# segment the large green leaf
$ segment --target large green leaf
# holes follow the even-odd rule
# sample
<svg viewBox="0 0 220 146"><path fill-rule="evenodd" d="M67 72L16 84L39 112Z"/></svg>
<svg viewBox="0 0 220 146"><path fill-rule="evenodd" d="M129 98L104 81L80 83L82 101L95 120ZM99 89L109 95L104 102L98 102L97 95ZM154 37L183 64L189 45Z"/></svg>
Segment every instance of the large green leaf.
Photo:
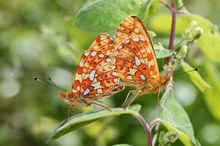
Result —
<svg viewBox="0 0 220 146"><path fill-rule="evenodd" d="M201 77L199 73L195 71L196 72L189 72L188 74L191 80L196 86L199 90L203 92L211 87L210 86L202 77ZM185 72L187 72L195 69L193 68L188 64L186 62L182 62L181 65L181 66Z"/></svg>
<svg viewBox="0 0 220 146"><path fill-rule="evenodd" d="M150 4L151 0L92 0L94 1L90 1L83 5L76 15L75 20L76 25L82 29L89 31L101 32L105 32L117 28L122 20L126 17L130 15L136 15L140 17L140 18L144 18L143 17Z"/></svg>
<svg viewBox="0 0 220 146"><path fill-rule="evenodd" d="M205 71L207 81L210 83L211 87L211 88L204 93L207 106L208 106L208 108L212 114L216 119L220 120L220 105L220 96L219 98L220 92L220 85L219 72L217 68L212 62L206 61L205 66L204 64L205 68L206 72Z"/></svg>
<svg viewBox="0 0 220 146"><path fill-rule="evenodd" d="M179 138L180 140L184 145L191 146L195 145L195 139L193 129L191 123L187 114L178 102L175 100L171 86L170 88L169 86L161 100L162 108L162 110L159 117L160 117L159 122L163 125L169 130L173 130L178 132L179 134Z"/></svg>
<svg viewBox="0 0 220 146"><path fill-rule="evenodd" d="M167 35L169 38L170 29L171 31L171 26L172 18L171 13L166 13L162 12L164 13L157 13L151 16L149 21L148 22L149 25L151 30L155 31L158 35L160 33L169 34ZM180 18L180 15L177 15L176 24L176 35L181 35L183 32L185 28L189 23L189 21L183 20Z"/></svg>
<svg viewBox="0 0 220 146"><path fill-rule="evenodd" d="M111 108L111 111L107 110L94 111L92 112L84 113L72 116L60 123L48 140L48 142L52 139L56 139L64 135L81 127L89 124L95 121L99 120L103 118L114 116L117 116L125 114L136 115L136 113L140 111L140 105L133 105L127 109L121 108Z"/></svg>
<svg viewBox="0 0 220 146"><path fill-rule="evenodd" d="M112 146L131 146L133 145L123 144L116 144L114 145Z"/></svg>

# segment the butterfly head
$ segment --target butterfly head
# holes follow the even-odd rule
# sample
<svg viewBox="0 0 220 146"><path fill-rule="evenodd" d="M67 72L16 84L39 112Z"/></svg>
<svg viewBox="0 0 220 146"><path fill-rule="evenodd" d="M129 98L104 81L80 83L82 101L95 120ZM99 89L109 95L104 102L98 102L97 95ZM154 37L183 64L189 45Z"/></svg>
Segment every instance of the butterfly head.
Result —
<svg viewBox="0 0 220 146"><path fill-rule="evenodd" d="M72 109L78 108L84 105L88 105L89 102L85 99L81 97L77 96L77 93L74 93L70 91L71 92L61 92L60 95L61 99L66 103L72 107Z"/></svg>
<svg viewBox="0 0 220 146"><path fill-rule="evenodd" d="M172 82L172 76L161 76L160 81L160 83L161 87L159 88L163 88L166 87L170 82L171 80Z"/></svg>
<svg viewBox="0 0 220 146"><path fill-rule="evenodd" d="M70 99L72 95L68 92L61 92L60 95L61 98L65 103L70 104L71 104L69 99Z"/></svg>

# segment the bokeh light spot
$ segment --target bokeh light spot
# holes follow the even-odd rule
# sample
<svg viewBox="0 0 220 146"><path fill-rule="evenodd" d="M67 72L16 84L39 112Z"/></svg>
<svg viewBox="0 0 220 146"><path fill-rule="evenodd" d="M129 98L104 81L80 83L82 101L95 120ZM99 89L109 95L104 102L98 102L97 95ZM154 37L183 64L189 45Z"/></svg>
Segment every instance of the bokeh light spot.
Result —
<svg viewBox="0 0 220 146"><path fill-rule="evenodd" d="M195 87L190 83L183 81L177 81L179 82L175 82L174 88L174 92L177 99L183 106L187 106L193 103L196 97L196 93L197 95Z"/></svg>
<svg viewBox="0 0 220 146"><path fill-rule="evenodd" d="M9 80L4 80L2 83L0 88L2 96L6 98L10 98L13 97L19 93L20 89L20 85L18 81L11 79L7 79Z"/></svg>

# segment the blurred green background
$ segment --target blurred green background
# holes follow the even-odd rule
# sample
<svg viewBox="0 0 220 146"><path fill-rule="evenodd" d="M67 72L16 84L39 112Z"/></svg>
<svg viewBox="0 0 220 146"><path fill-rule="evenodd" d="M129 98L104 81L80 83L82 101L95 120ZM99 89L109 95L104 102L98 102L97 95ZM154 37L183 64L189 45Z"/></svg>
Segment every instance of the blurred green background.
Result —
<svg viewBox="0 0 220 146"><path fill-rule="evenodd" d="M85 0L56 0L52 1L46 0L37 0L33 1L27 0L1 0L0 5L0 96L0 145L9 146L14 146L45 145L47 139L59 123L67 117L68 106L59 99L59 94L60 90L48 85L42 84L33 80L34 75L45 81L50 76L56 84L62 88L69 90L75 68L82 54L88 47L98 33L87 32L79 29L74 23L74 16L77 11L85 2ZM120 143L126 143L136 145L147 145L147 140L143 141L145 134L140 124L134 119L128 116L121 116L116 119L109 125L105 127L105 131L100 137L99 132L104 124L104 120L99 122L94 123L89 126L82 128L48 144L49 145L57 146L61 145L70 146L74 145L79 146L98 145L102 146ZM219 120L214 118L207 108L203 95L189 80L186 75L175 77L175 89L176 96L187 112L191 120L194 129L195 135L199 140L202 145L215 146L220 145L220 127ZM198 14L210 20L211 22L220 26L220 2L216 0L209 1L205 0L193 0L188 3L186 7L193 13ZM147 95L148 98L139 98L137 102L143 106L142 115L150 122L158 112L158 104L156 96ZM128 91L128 89L110 98L106 99L113 107L119 106L123 101ZM84 111L91 110L92 107L80 109ZM187 93L187 98L182 98ZM76 113L80 112L79 109Z"/></svg>

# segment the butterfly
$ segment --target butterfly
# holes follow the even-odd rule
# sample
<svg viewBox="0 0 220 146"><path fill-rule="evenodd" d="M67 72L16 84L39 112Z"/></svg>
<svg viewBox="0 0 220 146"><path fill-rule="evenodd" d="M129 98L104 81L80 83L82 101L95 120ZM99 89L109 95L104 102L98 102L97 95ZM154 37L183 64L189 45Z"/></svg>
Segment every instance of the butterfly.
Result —
<svg viewBox="0 0 220 146"><path fill-rule="evenodd" d="M129 16L123 20L118 29L116 34L115 41L114 53L113 54L114 58L112 62L114 71L117 73L120 78L120 84L126 86L131 86L136 87L136 90L129 92L128 96L127 96L123 105L127 106L131 104L138 95L147 94L151 94L159 92L161 89L167 85L171 78L169 75L161 75L159 71L155 51L148 33L140 19L136 16ZM129 102L127 101L129 94L133 94L134 95Z"/></svg>
<svg viewBox="0 0 220 146"><path fill-rule="evenodd" d="M67 103L72 106L73 109L78 108L82 106L87 106L93 104L99 105L108 109L108 108L103 105L98 103L99 102L103 103L97 99L106 97L111 95L121 90L121 88L119 85L119 78L112 68L111 64L112 58L111 58L114 48L114 44L112 40L108 34L102 34L95 38L88 50L83 53L80 61L76 69L76 72L72 83L72 87L69 92L61 92L60 95L63 100Z"/></svg>

